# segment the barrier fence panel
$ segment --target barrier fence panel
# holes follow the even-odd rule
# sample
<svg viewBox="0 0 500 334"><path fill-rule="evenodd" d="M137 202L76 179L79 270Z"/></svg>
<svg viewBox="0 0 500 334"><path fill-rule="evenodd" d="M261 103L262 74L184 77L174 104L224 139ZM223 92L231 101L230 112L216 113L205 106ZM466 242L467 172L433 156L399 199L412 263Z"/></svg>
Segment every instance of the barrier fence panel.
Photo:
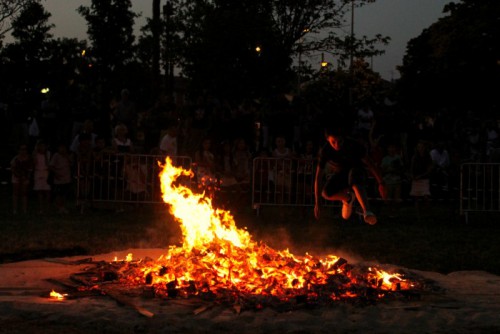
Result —
<svg viewBox="0 0 500 334"><path fill-rule="evenodd" d="M460 213L465 215L467 221L469 212L500 212L500 163L463 163L461 167L460 194Z"/></svg>
<svg viewBox="0 0 500 334"><path fill-rule="evenodd" d="M88 202L156 203L163 203L161 196L161 186L159 176L161 169L159 163L164 164L166 156L158 155L126 154L104 154L89 161L79 161L77 168L77 199L78 205ZM191 169L192 163L191 158L186 156L171 157L173 164L187 169ZM185 179L186 185L190 187L190 179Z"/></svg>
<svg viewBox="0 0 500 334"><path fill-rule="evenodd" d="M96 158L86 161L80 161L77 166L77 204L82 208L82 204L94 202L137 203L163 203L161 196L161 187L159 177L161 170L159 163L164 164L165 156L159 155L127 154L104 154ZM251 193L253 208L258 210L261 206L278 206L313 207L315 203L314 188L314 181L317 163L317 159L284 158L270 158L258 157L253 159ZM172 157L174 165L182 167L187 170L196 170L191 158L187 156ZM321 200L323 206L334 207L340 207L340 202ZM197 181L187 177L180 182L192 189L192 183Z"/></svg>
<svg viewBox="0 0 500 334"><path fill-rule="evenodd" d="M261 206L307 206L312 207L315 205L314 182L317 164L317 159L304 159L292 158L288 159L276 158L258 157L253 160L252 189L252 204L254 209L258 211ZM373 201L385 202L380 196L376 179L367 171L367 181L366 186L367 190L368 200ZM320 200L322 206L332 208L339 210L342 204L341 201L328 201L321 197ZM326 181L331 175L327 170L324 174L319 186L322 187ZM362 217L362 210L359 204L355 204L353 212Z"/></svg>
<svg viewBox="0 0 500 334"><path fill-rule="evenodd" d="M317 159L281 158L270 158L258 157L253 160L252 191L252 205L254 209L259 210L260 206L314 206L315 202L314 189L314 180L316 171ZM335 206L332 201L324 204L331 206Z"/></svg>

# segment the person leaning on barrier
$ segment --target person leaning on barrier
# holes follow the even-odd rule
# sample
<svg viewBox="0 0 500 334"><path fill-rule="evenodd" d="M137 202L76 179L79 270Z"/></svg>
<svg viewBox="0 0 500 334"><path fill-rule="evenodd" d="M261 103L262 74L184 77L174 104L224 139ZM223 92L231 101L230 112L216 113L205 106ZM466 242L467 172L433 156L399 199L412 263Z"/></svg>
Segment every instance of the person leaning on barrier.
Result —
<svg viewBox="0 0 500 334"><path fill-rule="evenodd" d="M358 142L344 135L340 127L329 127L325 129L324 135L327 141L320 151L319 162L316 171L314 187L315 193L315 204L314 213L317 220L320 216L320 195L327 200L339 200L343 202L342 211L342 217L346 220L350 218L354 201L357 199L363 211L364 219L367 224L374 225L377 221L377 217L370 209L367 197L366 188L366 168L371 172L379 184L378 188L382 198L385 198L385 188L382 177L375 165L368 156L365 148ZM331 169L333 173L326 181L322 188L319 187L326 165Z"/></svg>

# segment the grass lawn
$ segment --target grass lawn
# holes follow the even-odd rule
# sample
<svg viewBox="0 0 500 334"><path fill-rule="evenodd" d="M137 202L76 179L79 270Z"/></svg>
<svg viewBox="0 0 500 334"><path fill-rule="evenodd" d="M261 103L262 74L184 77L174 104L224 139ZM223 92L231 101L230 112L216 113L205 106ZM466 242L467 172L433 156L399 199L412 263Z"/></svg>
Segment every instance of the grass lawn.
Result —
<svg viewBox="0 0 500 334"><path fill-rule="evenodd" d="M399 209L397 218L389 218L383 205L377 203L374 208L379 215L379 223L373 226L366 225L355 215L348 221L342 221L336 208L325 209L319 222L313 218L312 208L282 207L263 207L258 216L247 199L229 208L234 215L238 228L246 227L255 241L263 241L275 249L288 248L298 255L308 252L314 255L333 254L343 256L350 260L371 261L414 269L446 273L463 270L483 270L500 275L500 214L473 214L467 225L457 213L453 203L431 203L417 210L412 203L405 204ZM161 248L179 244L181 238L179 224L170 216L165 205L143 205L139 207L127 206L125 212L115 213L114 208L102 209L89 209L81 215L74 207L68 215L49 214L41 216L34 214L13 217L10 213L10 195L4 192L0 217L0 263L36 258L76 255L89 255L134 248ZM30 206L34 206L33 198Z"/></svg>

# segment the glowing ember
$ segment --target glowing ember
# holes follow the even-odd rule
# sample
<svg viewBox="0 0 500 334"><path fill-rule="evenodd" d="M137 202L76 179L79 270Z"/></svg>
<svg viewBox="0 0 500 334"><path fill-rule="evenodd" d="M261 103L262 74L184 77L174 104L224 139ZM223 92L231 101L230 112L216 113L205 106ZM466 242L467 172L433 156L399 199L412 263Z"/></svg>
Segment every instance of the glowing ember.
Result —
<svg viewBox="0 0 500 334"><path fill-rule="evenodd" d="M50 293L49 297L52 299L59 300L64 300L67 295L68 294L61 294L53 290Z"/></svg>
<svg viewBox="0 0 500 334"><path fill-rule="evenodd" d="M123 260L119 260L117 256L114 257L113 262L117 262L121 261L130 262L133 260L133 255L132 253L128 253L125 259Z"/></svg>
<svg viewBox="0 0 500 334"><path fill-rule="evenodd" d="M164 202L169 204L170 211L180 224L183 236L182 247L171 246L166 254L158 260L140 264L133 275L124 278L128 283L151 284L155 289L156 293L165 296L184 296L205 294L237 300L242 296L268 296L284 301L299 297L309 300L336 300L356 297L370 289L380 296L381 292L406 290L412 288L412 283L405 280L398 274L391 274L376 268L355 268L339 257L330 255L320 259L308 254L300 257L293 255L287 250L277 251L260 242L254 242L248 232L237 228L233 217L230 212L212 207L212 200L202 194L193 193L190 189L180 184L177 179L182 176L192 177L192 172L176 167L168 157L160 175Z"/></svg>

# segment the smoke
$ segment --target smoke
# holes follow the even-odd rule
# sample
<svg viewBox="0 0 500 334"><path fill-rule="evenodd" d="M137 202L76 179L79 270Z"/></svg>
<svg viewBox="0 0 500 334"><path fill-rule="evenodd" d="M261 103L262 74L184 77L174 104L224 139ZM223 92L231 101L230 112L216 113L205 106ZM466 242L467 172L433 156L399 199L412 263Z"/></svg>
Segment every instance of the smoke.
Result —
<svg viewBox="0 0 500 334"><path fill-rule="evenodd" d="M355 250L348 248L344 245L335 245L335 241L340 238L335 238L334 233L342 233L331 225L338 223L330 221L326 224L313 220L309 221L305 220L301 223L284 223L277 226L270 224L263 224L256 228L251 233L254 241L262 241L270 247L276 250L280 250L289 249L291 253L297 256L302 256L307 253L318 258L323 258L328 255L333 255L343 258L352 264L366 264L368 261L358 254ZM371 261L370 264L375 264Z"/></svg>

